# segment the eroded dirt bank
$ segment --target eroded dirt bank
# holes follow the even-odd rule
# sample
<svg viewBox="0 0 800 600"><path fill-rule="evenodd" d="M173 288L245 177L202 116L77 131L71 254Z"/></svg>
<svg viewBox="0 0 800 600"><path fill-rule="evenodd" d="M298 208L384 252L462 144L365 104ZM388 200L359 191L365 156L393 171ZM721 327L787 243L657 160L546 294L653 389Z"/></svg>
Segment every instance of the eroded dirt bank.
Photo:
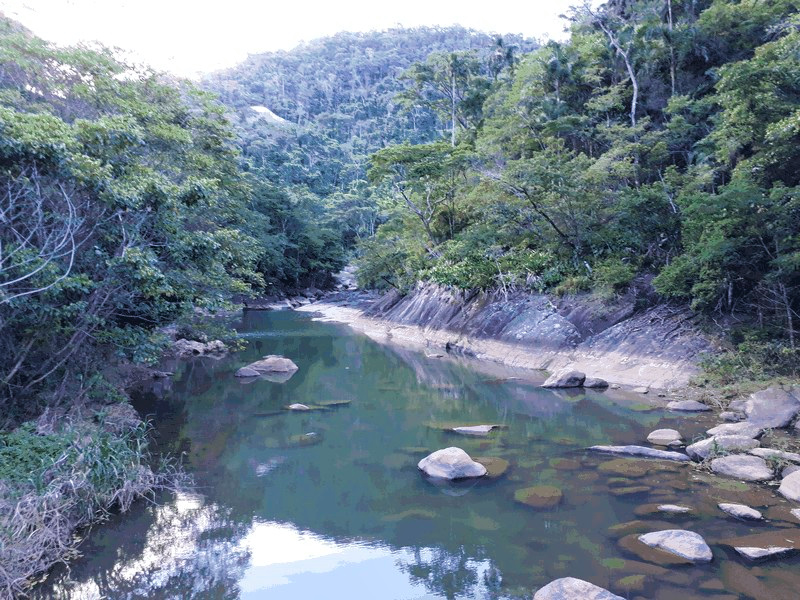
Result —
<svg viewBox="0 0 800 600"><path fill-rule="evenodd" d="M704 354L713 350L712 342L699 330L694 315L687 310L663 305L637 310L635 298L624 298L609 302L582 296L563 299L534 294L477 293L469 295L434 285L421 285L405 297L393 291L379 298L364 292L342 292L297 309L307 312L318 312L322 319L345 323L373 338L426 348L429 353L460 353L516 367L552 371L571 367L618 384L666 389L682 387L699 371L698 364Z"/></svg>

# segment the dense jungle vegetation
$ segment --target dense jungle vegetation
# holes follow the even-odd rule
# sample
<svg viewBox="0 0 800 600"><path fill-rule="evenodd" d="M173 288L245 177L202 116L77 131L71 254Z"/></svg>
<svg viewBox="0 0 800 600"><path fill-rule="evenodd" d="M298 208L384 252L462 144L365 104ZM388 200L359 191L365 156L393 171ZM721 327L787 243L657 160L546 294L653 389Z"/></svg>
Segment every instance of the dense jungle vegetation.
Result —
<svg viewBox="0 0 800 600"><path fill-rule="evenodd" d="M610 296L633 287L647 296L690 305L720 327L738 349L715 366L724 375L762 376L764 371L797 373L800 297L800 152L800 24L797 1L665 0L611 1L599 8L578 6L569 13L570 39L533 49L524 40L473 35L467 48L450 39L446 30L425 57L410 51L415 61L402 71L397 57L425 33L344 34L286 53L257 56L231 72L216 75L210 86L240 114L244 153L255 167L276 170L269 178L322 197L328 219L355 248L361 281L366 286L407 291L422 279L466 289L520 289L561 294L588 291ZM246 114L248 106L265 106L290 123L276 124Z"/></svg>

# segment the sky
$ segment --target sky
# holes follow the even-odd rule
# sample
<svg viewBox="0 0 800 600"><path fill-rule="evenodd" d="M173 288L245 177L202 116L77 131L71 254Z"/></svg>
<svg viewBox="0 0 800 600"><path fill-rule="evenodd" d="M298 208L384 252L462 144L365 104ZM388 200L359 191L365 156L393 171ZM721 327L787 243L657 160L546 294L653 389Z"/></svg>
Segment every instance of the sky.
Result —
<svg viewBox="0 0 800 600"><path fill-rule="evenodd" d="M94 41L124 50L135 60L184 77L192 77L238 64L250 54L292 48L302 42L344 31L366 31L398 26L447 26L455 23L479 30L502 33L519 33L540 39L563 39L564 21L558 17L579 0L518 0L514 2L495 2L467 0L172 0L0 0L0 11L19 21L37 35L60 45Z"/></svg>

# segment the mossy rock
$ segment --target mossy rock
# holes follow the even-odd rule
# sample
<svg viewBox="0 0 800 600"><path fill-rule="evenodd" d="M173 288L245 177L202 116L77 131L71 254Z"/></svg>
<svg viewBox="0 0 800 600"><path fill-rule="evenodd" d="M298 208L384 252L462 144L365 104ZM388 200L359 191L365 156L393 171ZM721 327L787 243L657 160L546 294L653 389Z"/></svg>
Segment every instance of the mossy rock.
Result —
<svg viewBox="0 0 800 600"><path fill-rule="evenodd" d="M436 518L436 513L432 511L424 509L414 508L398 513L387 515L381 518L383 522L398 522L405 519L432 519Z"/></svg>
<svg viewBox="0 0 800 600"><path fill-rule="evenodd" d="M502 477L507 471L510 465L509 461L505 459L497 457L474 457L473 460L483 465L487 470L486 478L495 479Z"/></svg>
<svg viewBox="0 0 800 600"><path fill-rule="evenodd" d="M563 493L561 489L557 487L549 485L538 485L515 491L514 496L515 501L537 509L542 509L553 508L559 505L562 501L563 497Z"/></svg>
<svg viewBox="0 0 800 600"><path fill-rule="evenodd" d="M635 575L629 575L620 579L616 583L616 587L628 593L635 592L643 592L646 584L646 575L637 574Z"/></svg>
<svg viewBox="0 0 800 600"><path fill-rule="evenodd" d="M650 465L641 460L620 458L605 462L599 465L598 469L601 473L618 475L626 477L642 477L650 471Z"/></svg>
<svg viewBox="0 0 800 600"><path fill-rule="evenodd" d="M652 488L643 485L641 486L630 486L626 487L614 488L610 489L610 493L615 496L628 496L641 494L645 493L650 492Z"/></svg>
<svg viewBox="0 0 800 600"><path fill-rule="evenodd" d="M288 442L289 447L303 447L316 445L322 442L322 435L315 432L310 432L308 433L293 435L289 437Z"/></svg>
<svg viewBox="0 0 800 600"><path fill-rule="evenodd" d="M332 408L346 406L352 404L352 400L333 400L329 401L325 401L319 402L315 405L324 408Z"/></svg>
<svg viewBox="0 0 800 600"><path fill-rule="evenodd" d="M581 464L578 460L559 457L550 459L549 463L552 468L559 470L578 470L581 468Z"/></svg>

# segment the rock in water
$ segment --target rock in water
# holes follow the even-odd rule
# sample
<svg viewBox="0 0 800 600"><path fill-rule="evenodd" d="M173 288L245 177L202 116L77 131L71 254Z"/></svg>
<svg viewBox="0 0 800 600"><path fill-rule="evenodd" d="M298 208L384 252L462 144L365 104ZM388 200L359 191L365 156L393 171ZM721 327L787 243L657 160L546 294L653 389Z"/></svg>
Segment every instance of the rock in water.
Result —
<svg viewBox="0 0 800 600"><path fill-rule="evenodd" d="M782 479L778 492L789 500L800 502L800 471L798 471L790 474Z"/></svg>
<svg viewBox="0 0 800 600"><path fill-rule="evenodd" d="M288 410L297 411L306 411L311 410L309 406L299 403L294 403L292 404L291 404L286 407Z"/></svg>
<svg viewBox="0 0 800 600"><path fill-rule="evenodd" d="M735 550L741 555L750 560L757 560L762 558L771 557L784 554L792 551L795 549L787 547L770 546L766 548L752 547L734 547Z"/></svg>
<svg viewBox="0 0 800 600"><path fill-rule="evenodd" d="M517 490L514 494L515 501L537 509L545 509L552 508L559 505L563 498L563 492L558 487L547 485L538 485Z"/></svg>
<svg viewBox="0 0 800 600"><path fill-rule="evenodd" d="M752 394L745 404L744 411L749 422L764 428L780 428L788 426L791 421L800 411L800 389L796 387L790 393L776 386L764 390Z"/></svg>
<svg viewBox="0 0 800 600"><path fill-rule="evenodd" d="M717 505L721 510L734 517L745 520L762 520L763 518L762 514L758 511L745 505L733 503L721 503Z"/></svg>
<svg viewBox="0 0 800 600"><path fill-rule="evenodd" d="M675 411L694 412L711 411L710 407L704 404L694 400L685 400L681 401L672 401L667 404L667 409Z"/></svg>
<svg viewBox="0 0 800 600"><path fill-rule="evenodd" d="M605 589L583 580L571 577L566 577L555 580L538 590L533 596L533 600L625 600L625 599L612 593Z"/></svg>
<svg viewBox="0 0 800 600"><path fill-rule="evenodd" d="M481 477L487 474L487 468L474 461L470 457L463 449L456 447L450 447L436 451L419 461L418 468L431 477L452 480L468 478Z"/></svg>
<svg viewBox="0 0 800 600"><path fill-rule="evenodd" d="M494 429L500 427L497 425L478 425L474 426L464 426L451 428L453 432L465 435L481 435L479 436L487 435Z"/></svg>
<svg viewBox="0 0 800 600"><path fill-rule="evenodd" d="M675 514L682 514L687 513L693 510L689 507L684 506L669 504L663 504L657 506L657 510L663 512Z"/></svg>
<svg viewBox="0 0 800 600"><path fill-rule="evenodd" d="M703 460L707 458L717 451L746 451L757 447L761 444L756 440L749 437L737 435L719 435L694 443L686 448L686 452L693 458L699 460Z"/></svg>
<svg viewBox="0 0 800 600"><path fill-rule="evenodd" d="M270 373L292 374L298 370L298 366L291 360L285 357L277 355L268 355L260 360L239 369L236 373L236 377L252 377ZM257 375L252 375L254 371Z"/></svg>
<svg viewBox="0 0 800 600"><path fill-rule="evenodd" d="M587 450L613 454L617 454L635 456L640 456L648 458L661 459L676 461L689 461L690 459L687 455L677 452L660 450L642 446L632 445L624 446L592 446Z"/></svg>
<svg viewBox="0 0 800 600"><path fill-rule="evenodd" d="M666 530L644 534L638 537L639 541L651 547L660 549L695 563L710 562L713 558L711 550L700 534L686 530L676 530Z"/></svg>
<svg viewBox="0 0 800 600"><path fill-rule="evenodd" d="M722 424L707 430L707 434L712 436L719 435L736 435L754 438L759 437L763 432L762 428L752 423L745 421L740 422Z"/></svg>
<svg viewBox="0 0 800 600"><path fill-rule="evenodd" d="M733 477L745 481L767 481L773 478L773 473L764 460L758 457L746 455L732 455L714 459L710 463L712 472L722 475ZM800 497L800 489L798 489L798 494Z"/></svg>
<svg viewBox="0 0 800 600"><path fill-rule="evenodd" d="M549 388L571 388L580 387L583 385L586 378L585 374L579 371L566 369L550 376L542 385L542 387Z"/></svg>
<svg viewBox="0 0 800 600"><path fill-rule="evenodd" d="M673 445L677 445L681 443L681 435L677 430L671 429L659 429L650 433L647 437L648 442L658 445L666 446Z"/></svg>
<svg viewBox="0 0 800 600"><path fill-rule="evenodd" d="M591 388L600 389L609 387L609 383L605 380L600 378L592 377L587 377L583 383L583 387L587 388Z"/></svg>

